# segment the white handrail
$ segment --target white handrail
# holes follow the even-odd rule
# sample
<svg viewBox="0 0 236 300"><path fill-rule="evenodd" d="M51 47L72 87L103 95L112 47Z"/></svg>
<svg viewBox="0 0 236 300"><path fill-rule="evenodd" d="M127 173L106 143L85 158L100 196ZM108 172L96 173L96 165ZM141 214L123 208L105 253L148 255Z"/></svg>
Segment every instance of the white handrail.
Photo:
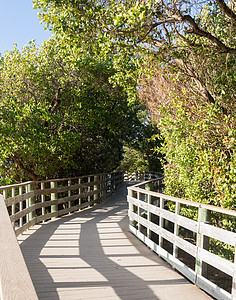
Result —
<svg viewBox="0 0 236 300"><path fill-rule="evenodd" d="M130 231L145 243L149 247L168 262L176 269L183 274L189 279L217 299L222 300L236 299L236 233L219 227L208 224L207 219L211 212L236 218L236 211L222 208L165 195L159 191L163 188L162 181L163 177L158 179L151 180L137 184L128 188L129 215L130 221ZM208 278L205 264L208 264L225 273L232 278L232 288L231 293L218 286L210 280ZM230 261L209 251L209 239L213 239L219 242L227 244L234 249L235 256L234 261ZM195 268L191 268L178 258L178 249L192 256L195 261ZM196 211L198 216L198 220L189 218L181 214L181 206L185 209L193 207ZM183 230L180 237L179 232L180 227L190 232L196 237L194 243L190 243L183 235ZM164 245L164 240L169 243L169 250ZM168 209L167 204L171 205L172 209ZM171 226L167 227L168 221Z"/></svg>

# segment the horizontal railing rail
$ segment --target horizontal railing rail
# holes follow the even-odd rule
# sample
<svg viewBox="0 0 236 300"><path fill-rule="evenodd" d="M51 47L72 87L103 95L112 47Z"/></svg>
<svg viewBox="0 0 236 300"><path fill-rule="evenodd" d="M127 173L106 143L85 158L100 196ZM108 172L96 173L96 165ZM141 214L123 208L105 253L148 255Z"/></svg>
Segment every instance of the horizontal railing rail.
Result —
<svg viewBox="0 0 236 300"><path fill-rule="evenodd" d="M7 299L9 300L30 299L34 300L38 299L31 279L23 257L18 243L13 229L9 217L8 212L4 203L3 195L0 195L0 299L3 300Z"/></svg>
<svg viewBox="0 0 236 300"><path fill-rule="evenodd" d="M0 194L2 194L14 229L17 236L32 226L41 222L54 218L79 210L90 207L96 203L100 202L103 198L107 196L123 183L123 172L114 172L112 173L107 173L68 178L39 181L31 181L14 185L2 186L0 188Z"/></svg>
<svg viewBox="0 0 236 300"><path fill-rule="evenodd" d="M134 234L149 247L168 262L191 281L210 294L217 299L223 300L236 299L236 235L234 227L225 228L221 228L212 221L223 218L231 218L232 224L235 224L236 211L226 209L183 199L177 198L163 194L163 177L137 184L128 188L129 217L130 221L130 231ZM230 249L231 257L225 257L210 247L212 241L216 245L223 245L226 249ZM224 279L228 278L227 287L222 286L223 281L219 283L214 277L219 270L224 275Z"/></svg>

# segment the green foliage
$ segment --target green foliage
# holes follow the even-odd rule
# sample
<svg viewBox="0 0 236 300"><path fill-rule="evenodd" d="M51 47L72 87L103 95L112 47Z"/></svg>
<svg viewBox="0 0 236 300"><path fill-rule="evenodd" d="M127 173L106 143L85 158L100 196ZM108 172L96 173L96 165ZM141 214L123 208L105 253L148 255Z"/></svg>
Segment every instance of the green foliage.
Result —
<svg viewBox="0 0 236 300"><path fill-rule="evenodd" d="M146 158L144 154L139 151L135 149L133 149L127 146L124 146L123 152L124 150L123 159L120 166L119 165L119 169L124 170L129 172L144 171L149 170L149 166Z"/></svg>
<svg viewBox="0 0 236 300"><path fill-rule="evenodd" d="M124 86L130 99L134 99L137 93L136 84L138 79L145 78L144 82L138 91L154 116L157 120L164 141L163 146L163 153L167 162L165 166L166 184L166 192L176 196L230 208L235 209L235 188L236 184L235 135L235 73L235 55L236 51L235 36L235 8L230 1L224 4L228 7L228 12L216 3L209 1L200 4L194 1L158 2L153 0L143 1L119 1L109 0L105 1L43 0L34 0L35 6L41 10L40 18L53 30L56 35L66 36L70 44L74 42L83 43L83 48L91 50L105 58L113 53L113 65L116 72L111 78L112 82Z"/></svg>
<svg viewBox="0 0 236 300"><path fill-rule="evenodd" d="M121 159L123 143L133 139L141 126L137 113L141 107L135 103L131 106L127 100L127 94L118 84L114 87L108 79L115 74L112 58L102 59L75 46L68 45L66 39L49 39L39 50L32 42L21 51L15 50L5 54L0 67L0 88L1 92L0 113L0 132L1 136L0 167L3 185L6 177L10 180L20 180L71 176L95 172L105 172L117 168Z"/></svg>

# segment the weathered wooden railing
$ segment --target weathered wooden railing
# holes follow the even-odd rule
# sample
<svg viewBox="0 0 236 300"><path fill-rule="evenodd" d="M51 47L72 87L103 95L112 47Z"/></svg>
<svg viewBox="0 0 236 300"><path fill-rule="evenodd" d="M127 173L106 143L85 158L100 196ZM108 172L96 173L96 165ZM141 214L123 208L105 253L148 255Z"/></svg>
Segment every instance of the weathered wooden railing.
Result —
<svg viewBox="0 0 236 300"><path fill-rule="evenodd" d="M0 187L0 226L0 300L37 299L35 291L16 238L20 234L34 225L63 215L89 207L99 202L120 186L123 182L123 172L114 172L108 173L84 176L73 178L48 180L42 181L33 181L12 185Z"/></svg>
<svg viewBox="0 0 236 300"><path fill-rule="evenodd" d="M0 191L3 195L6 206L7 206L9 215L17 236L32 226L46 220L61 216L65 214L91 206L95 203L100 201L104 197L118 187L123 181L123 172L115 172L113 173L108 173L84 176L73 178L59 179L40 181L33 181L12 185L0 187Z"/></svg>
<svg viewBox="0 0 236 300"><path fill-rule="evenodd" d="M30 299L34 300L38 299L34 288L27 268L19 246L11 223L9 217L8 212L5 205L4 200L2 195L0 195L0 300L10 299L9 300L16 299Z"/></svg>
<svg viewBox="0 0 236 300"><path fill-rule="evenodd" d="M227 228L227 230L217 227L216 221L214 225L210 225L210 221L218 220L228 218L235 224L236 211L229 210L169 196L162 193L163 189L162 178L157 179L135 185L128 188L129 215L130 221L130 230L134 234L149 247L168 262L176 269L194 283L217 299L223 300L236 299L236 237L235 228ZM233 257L227 259L209 246L212 240L217 247L217 244L230 248ZM215 280L214 276L219 273L223 275L223 279L227 278L226 284L231 287L224 288L223 280Z"/></svg>
<svg viewBox="0 0 236 300"><path fill-rule="evenodd" d="M160 178L162 175L163 174L159 172L149 171L138 171L136 172L124 172L124 180L127 181L146 181L151 179Z"/></svg>

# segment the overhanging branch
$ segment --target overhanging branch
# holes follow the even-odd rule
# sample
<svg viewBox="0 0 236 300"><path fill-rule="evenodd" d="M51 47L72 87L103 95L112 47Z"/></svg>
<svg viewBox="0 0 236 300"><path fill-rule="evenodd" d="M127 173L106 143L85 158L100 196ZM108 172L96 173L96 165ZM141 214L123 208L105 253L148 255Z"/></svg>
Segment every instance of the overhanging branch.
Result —
<svg viewBox="0 0 236 300"><path fill-rule="evenodd" d="M216 0L216 1L221 9L227 16L231 18L234 24L236 24L236 14L228 7L224 1L225 0Z"/></svg>

